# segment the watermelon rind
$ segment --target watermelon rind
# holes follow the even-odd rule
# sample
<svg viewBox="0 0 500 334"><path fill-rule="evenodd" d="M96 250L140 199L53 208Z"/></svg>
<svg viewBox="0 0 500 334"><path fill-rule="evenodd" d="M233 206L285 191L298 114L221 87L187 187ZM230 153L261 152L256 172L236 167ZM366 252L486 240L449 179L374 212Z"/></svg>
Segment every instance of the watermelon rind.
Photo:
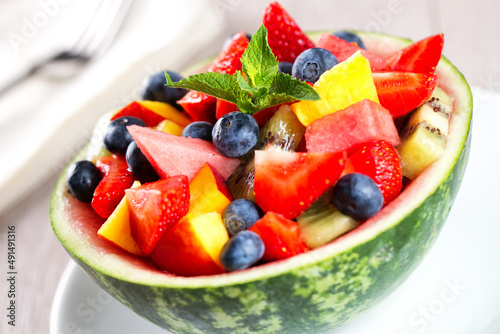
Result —
<svg viewBox="0 0 500 334"><path fill-rule="evenodd" d="M175 333L323 333L333 330L380 302L406 279L420 263L435 241L445 222L461 183L469 155L471 135L472 95L465 77L443 56L437 68L438 85L454 98L454 110L450 120L450 131L442 156L409 185L405 191L378 214L355 230L327 245L292 258L229 274L186 278L173 276L159 270L150 261L126 253L97 238L97 230L102 222L87 204L78 202L68 194L64 172L56 185L50 201L50 216L53 229L62 244L77 263L98 285L136 313L156 324ZM389 53L410 44L410 40L377 33L358 31L368 49L381 53ZM85 148L75 159L85 157Z"/></svg>

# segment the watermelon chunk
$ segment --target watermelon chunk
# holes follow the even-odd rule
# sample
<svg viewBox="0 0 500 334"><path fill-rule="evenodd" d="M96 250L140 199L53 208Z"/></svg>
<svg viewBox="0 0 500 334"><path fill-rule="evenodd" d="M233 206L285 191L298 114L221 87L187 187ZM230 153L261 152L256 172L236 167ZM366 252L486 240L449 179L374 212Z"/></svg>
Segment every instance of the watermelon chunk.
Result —
<svg viewBox="0 0 500 334"><path fill-rule="evenodd" d="M352 56L355 52L360 51L363 56L368 59L372 70L374 71L386 69L388 65L387 60L377 55L357 46L350 43L344 40L329 33L326 32L321 35L320 39L317 44L317 47L323 48L328 50L337 57L338 61L341 62L347 59Z"/></svg>
<svg viewBox="0 0 500 334"><path fill-rule="evenodd" d="M398 145L400 141L397 130L390 112L379 104L367 99L365 99L342 110L327 115L311 123L306 129L305 136L307 152L333 152L348 151L350 152L360 145L369 142L383 139L390 143L394 146Z"/></svg>
<svg viewBox="0 0 500 334"><path fill-rule="evenodd" d="M211 143L200 139L175 136L165 132L159 131L144 127L134 126L127 127L127 128L140 149L146 157L161 178L177 175L186 175L190 181L207 162L220 173L225 181L229 176L240 163L239 159L228 158L219 154Z"/></svg>

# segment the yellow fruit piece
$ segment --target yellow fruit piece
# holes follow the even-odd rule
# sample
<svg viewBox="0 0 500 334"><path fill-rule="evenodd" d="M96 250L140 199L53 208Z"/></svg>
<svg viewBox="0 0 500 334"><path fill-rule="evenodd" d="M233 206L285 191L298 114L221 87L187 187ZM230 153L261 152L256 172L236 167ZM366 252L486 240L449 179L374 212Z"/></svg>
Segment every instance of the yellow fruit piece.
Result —
<svg viewBox="0 0 500 334"><path fill-rule="evenodd" d="M111 215L101 227L98 231L98 237L105 240L133 254L143 256L143 254L133 238L131 234L129 219L129 211L125 195L120 202ZM140 186L140 182L135 181L132 187L134 188Z"/></svg>
<svg viewBox="0 0 500 334"><path fill-rule="evenodd" d="M156 101L151 101L146 100L137 102L143 106L143 107L147 108L166 119L176 123L182 126L187 126L192 121L188 117L171 105L167 103Z"/></svg>
<svg viewBox="0 0 500 334"><path fill-rule="evenodd" d="M220 254L223 247L229 238L228 234L220 214L216 212L210 212L208 213L195 213L193 214L189 213L182 219L188 219L190 222L193 230L202 246L215 263L222 268L223 267L220 261Z"/></svg>
<svg viewBox="0 0 500 334"><path fill-rule="evenodd" d="M167 119L165 119L165 120L159 123L155 128L157 130L169 133L170 134L178 136L181 136L183 131L184 127L174 122Z"/></svg>
<svg viewBox="0 0 500 334"><path fill-rule="evenodd" d="M205 164L195 176L189 184L190 192L190 206L189 213L212 212L222 213L226 207L231 201L230 194L226 187L222 178L214 173L208 164Z"/></svg>
<svg viewBox="0 0 500 334"><path fill-rule="evenodd" d="M369 61L358 51L346 60L338 64L323 74L313 86L322 99L315 101L300 101L291 105L292 109L296 114L301 123L306 126L315 120L320 118L326 115L346 108L351 105L364 99L369 99L375 102L379 102L378 97L371 70Z"/></svg>

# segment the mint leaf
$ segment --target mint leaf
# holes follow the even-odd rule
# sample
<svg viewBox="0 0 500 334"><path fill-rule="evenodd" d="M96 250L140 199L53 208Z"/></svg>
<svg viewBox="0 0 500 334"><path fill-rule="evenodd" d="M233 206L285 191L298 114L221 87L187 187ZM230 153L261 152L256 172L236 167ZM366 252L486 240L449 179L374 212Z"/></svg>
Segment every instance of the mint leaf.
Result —
<svg viewBox="0 0 500 334"><path fill-rule="evenodd" d="M259 99L264 95L268 94L269 92L269 88L264 86L256 87L250 87L250 86L243 76L238 70L234 75L236 75L237 81L241 89L249 93L252 97L252 101L255 101Z"/></svg>
<svg viewBox="0 0 500 334"><path fill-rule="evenodd" d="M298 100L310 100L314 101L320 99L320 97L313 87L299 80L293 78L289 75L284 73L279 73L274 78L269 90L269 93L260 100L257 107L260 109L266 108L284 103L291 102Z"/></svg>
<svg viewBox="0 0 500 334"><path fill-rule="evenodd" d="M270 86L269 93L272 94L285 94L292 97L296 100L308 100L315 101L320 99L320 96L312 86L290 76L290 75L283 73L279 73L273 77L274 79Z"/></svg>
<svg viewBox="0 0 500 334"><path fill-rule="evenodd" d="M274 75L278 72L278 65L279 63L268 44L267 35L267 31L264 25L262 24L253 36L247 48L243 54L241 60L243 73L245 73L248 83L250 87L269 87L269 86L273 80Z"/></svg>
<svg viewBox="0 0 500 334"><path fill-rule="evenodd" d="M245 93L239 86L235 77L231 75L227 74L212 72L199 73L188 77L177 82L173 82L165 70L165 75L167 82L166 86L177 88L183 88L198 91L236 104L240 99L244 98Z"/></svg>
<svg viewBox="0 0 500 334"><path fill-rule="evenodd" d="M316 91L311 86L284 73L278 73L278 62L268 44L267 37L267 30L262 24L251 40L241 59L242 71L237 71L232 75L214 72L207 72L193 75L174 83L165 70L166 86L194 90L236 104L241 112L253 114L260 110L284 103L300 100L319 100L320 98Z"/></svg>

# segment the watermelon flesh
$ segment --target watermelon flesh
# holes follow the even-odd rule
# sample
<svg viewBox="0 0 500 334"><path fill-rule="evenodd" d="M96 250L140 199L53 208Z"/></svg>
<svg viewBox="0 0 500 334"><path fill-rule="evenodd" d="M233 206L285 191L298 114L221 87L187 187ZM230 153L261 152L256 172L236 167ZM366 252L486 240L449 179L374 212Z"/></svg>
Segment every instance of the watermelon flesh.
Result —
<svg viewBox="0 0 500 334"><path fill-rule="evenodd" d="M352 44L340 38L329 33L324 32L321 36L317 44L317 47L323 48L328 50L337 57L338 61L341 62L347 59L355 53L360 51L363 56L369 60L371 67L373 71L382 70L386 69L388 64L385 59L358 46Z"/></svg>
<svg viewBox="0 0 500 334"><path fill-rule="evenodd" d="M398 145L400 141L398 133L389 111L377 103L366 99L352 105L347 108L327 115L311 123L306 129L305 135L306 147L308 152L329 152L352 151L357 147L365 143L377 140L385 140L394 146Z"/></svg>
<svg viewBox="0 0 500 334"><path fill-rule="evenodd" d="M98 238L97 231L103 221L89 206L79 202L67 193L64 172L57 184L51 199L50 215L54 232L72 257L97 284L133 311L163 328L179 333L324 333L332 330L378 303L406 279L421 261L434 242L446 219L463 177L470 147L470 123L472 112L472 99L469 88L464 78L452 64L443 57L436 69L439 86L454 98L454 109L450 122L450 131L442 156L382 211L357 229L325 246L288 259L229 274L182 278L161 271L149 260L129 254ZM411 43L410 41L375 33L359 33L368 49L381 56L392 53ZM84 151L76 159L86 156Z"/></svg>
<svg viewBox="0 0 500 334"><path fill-rule="evenodd" d="M134 125L127 128L140 149L161 178L178 175L186 175L190 181L204 165L208 163L219 172L223 179L226 180L240 163L239 159L228 158L219 154L211 143L200 139L175 136L168 133Z"/></svg>

